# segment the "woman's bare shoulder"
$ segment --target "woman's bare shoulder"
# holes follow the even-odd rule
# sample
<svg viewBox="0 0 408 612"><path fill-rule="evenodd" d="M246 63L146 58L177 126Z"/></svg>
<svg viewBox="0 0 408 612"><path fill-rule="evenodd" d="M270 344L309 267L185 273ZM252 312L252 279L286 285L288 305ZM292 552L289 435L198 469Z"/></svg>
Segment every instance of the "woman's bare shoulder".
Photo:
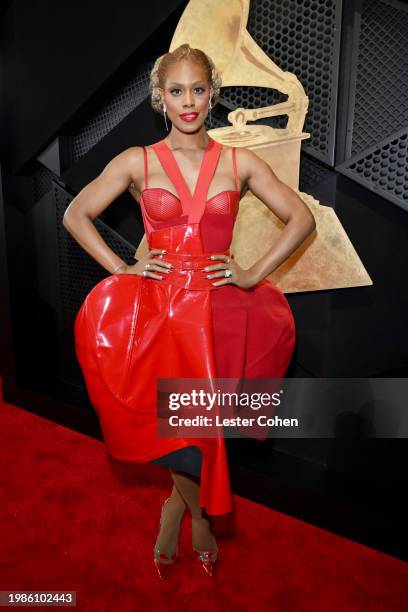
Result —
<svg viewBox="0 0 408 612"><path fill-rule="evenodd" d="M234 147L227 146L226 148L229 150L235 149L235 153L238 173L240 177L245 178L250 174L250 169L254 163L259 157L250 149L243 147L238 146Z"/></svg>
<svg viewBox="0 0 408 612"><path fill-rule="evenodd" d="M121 154L124 163L127 167L127 171L130 179L128 190L135 199L139 202L140 191L145 180L145 166L143 146L133 146L124 150Z"/></svg>
<svg viewBox="0 0 408 612"><path fill-rule="evenodd" d="M242 163L249 164L255 159L259 157L251 150L251 149L243 147L237 147L236 150L237 160L238 158L240 159Z"/></svg>
<svg viewBox="0 0 408 612"><path fill-rule="evenodd" d="M120 155L124 163L127 167L131 178L132 183L137 185L142 179L144 175L144 155L142 146L133 146L124 150Z"/></svg>
<svg viewBox="0 0 408 612"><path fill-rule="evenodd" d="M132 146L122 151L121 156L122 154L124 160L130 163L140 164L140 162L143 162L143 147L141 146Z"/></svg>
<svg viewBox="0 0 408 612"><path fill-rule="evenodd" d="M239 159L243 164L250 163L253 159L258 157L251 149L239 146L234 147L230 146L226 146L227 149L232 151L232 149L235 149L236 158L237 160Z"/></svg>

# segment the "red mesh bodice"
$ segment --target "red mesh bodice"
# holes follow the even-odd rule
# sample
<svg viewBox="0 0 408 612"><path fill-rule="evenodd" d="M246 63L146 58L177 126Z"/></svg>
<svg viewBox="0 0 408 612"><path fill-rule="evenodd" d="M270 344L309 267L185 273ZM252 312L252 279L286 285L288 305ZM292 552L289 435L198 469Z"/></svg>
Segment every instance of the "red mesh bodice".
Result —
<svg viewBox="0 0 408 612"><path fill-rule="evenodd" d="M194 194L190 193L173 154L164 141L154 144L152 148L159 160L166 174L175 187L176 194L165 188L157 187L149 187L148 164L148 157L146 148L144 148L145 176L145 187L141 192L140 203L148 241L151 245L152 233L162 229L180 225L199 224L204 250L207 250L204 243L210 248L226 250L231 242L233 225L238 212L240 199L239 184L236 166L235 147L232 151L233 167L236 189L221 191L210 198L206 198L211 180L216 169L222 147L219 143L210 140L205 152L201 169ZM224 233L223 238L219 244L213 243L205 230L207 224L205 218L213 215L218 219L210 220L209 227L217 226L216 232L219 237L221 228Z"/></svg>
<svg viewBox="0 0 408 612"><path fill-rule="evenodd" d="M229 248L232 239L234 223L239 209L239 191L226 190L217 194L206 202L199 224L194 224L200 237L202 251L217 250L223 251ZM162 244L161 236L158 232L167 228L175 230L177 226L187 226L189 218L184 212L180 199L166 189L158 188L147 188L142 191L141 198L141 206L147 238L151 249L154 241L160 248L172 249L172 245L167 242ZM196 252L196 248L190 249L186 252ZM180 250L181 243L176 249Z"/></svg>
<svg viewBox="0 0 408 612"><path fill-rule="evenodd" d="M147 188L142 191L141 196L146 213L152 222L157 221L166 221L182 215L183 211L180 199L168 190L163 188ZM233 190L225 190L215 195L206 202L205 214L230 214L237 215L239 201L236 197L237 192Z"/></svg>

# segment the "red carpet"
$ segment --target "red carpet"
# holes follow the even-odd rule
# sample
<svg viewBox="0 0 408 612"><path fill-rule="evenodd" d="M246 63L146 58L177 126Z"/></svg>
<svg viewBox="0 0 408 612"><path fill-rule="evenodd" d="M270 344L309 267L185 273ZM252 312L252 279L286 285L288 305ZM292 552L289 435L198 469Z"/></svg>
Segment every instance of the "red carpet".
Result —
<svg viewBox="0 0 408 612"><path fill-rule="evenodd" d="M152 549L157 532L160 508L171 487L168 472L156 466L124 466L108 460L104 444L3 402L0 408L1 427L0 432L1 505L0 510L0 590L75 590L77 594L77 609L81 611L188 610L274 610L278 611L329 610L399 611L408 609L408 566L403 562L242 498L236 497L236 533L234 538L218 537L220 556L216 577L208 577L195 560L189 545L191 536L188 518L184 522L180 545L182 559L173 569L173 578L167 582L160 582L152 561Z"/></svg>

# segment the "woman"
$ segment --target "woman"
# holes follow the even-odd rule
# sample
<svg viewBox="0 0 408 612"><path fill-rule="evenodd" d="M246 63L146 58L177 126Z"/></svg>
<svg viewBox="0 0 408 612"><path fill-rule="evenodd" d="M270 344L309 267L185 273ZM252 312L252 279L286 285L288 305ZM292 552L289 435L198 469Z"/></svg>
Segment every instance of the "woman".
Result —
<svg viewBox="0 0 408 612"><path fill-rule="evenodd" d="M180 521L187 507L192 520L192 546L207 573L211 575L219 551L211 527L211 516L233 510L224 440L219 438L160 438L157 434L157 378L226 378L283 377L291 359L295 340L295 324L284 293L264 278L288 258L316 227L311 213L294 191L277 179L270 167L250 150L225 147L208 137L204 124L208 112L219 98L221 80L212 61L203 51L184 45L158 58L150 75L151 106L173 124L166 138L148 147L133 146L119 154L73 199L64 216L64 226L90 255L112 274L94 287L81 307L75 323L76 348L91 400L100 418L105 442L111 455L124 461L153 462L169 467L173 484L171 494L162 506L159 532L154 548L154 561L161 579L177 558ZM229 250L240 199L248 188L287 225L271 249L249 269L239 267ZM105 243L92 222L127 188L140 205L150 252L133 265L126 265Z"/></svg>

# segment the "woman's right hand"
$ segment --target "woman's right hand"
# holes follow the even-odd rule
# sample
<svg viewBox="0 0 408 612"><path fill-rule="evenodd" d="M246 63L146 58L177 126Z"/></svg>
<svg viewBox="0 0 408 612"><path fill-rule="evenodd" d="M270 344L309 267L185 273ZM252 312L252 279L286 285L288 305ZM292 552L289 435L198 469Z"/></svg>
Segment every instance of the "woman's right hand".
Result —
<svg viewBox="0 0 408 612"><path fill-rule="evenodd" d="M170 273L174 267L171 263L161 259L153 259L155 255L166 253L166 251L162 249L152 249L148 251L147 255L138 260L135 264L125 266L118 271L119 274L135 274L157 279L161 280L164 277L156 272L161 272Z"/></svg>

